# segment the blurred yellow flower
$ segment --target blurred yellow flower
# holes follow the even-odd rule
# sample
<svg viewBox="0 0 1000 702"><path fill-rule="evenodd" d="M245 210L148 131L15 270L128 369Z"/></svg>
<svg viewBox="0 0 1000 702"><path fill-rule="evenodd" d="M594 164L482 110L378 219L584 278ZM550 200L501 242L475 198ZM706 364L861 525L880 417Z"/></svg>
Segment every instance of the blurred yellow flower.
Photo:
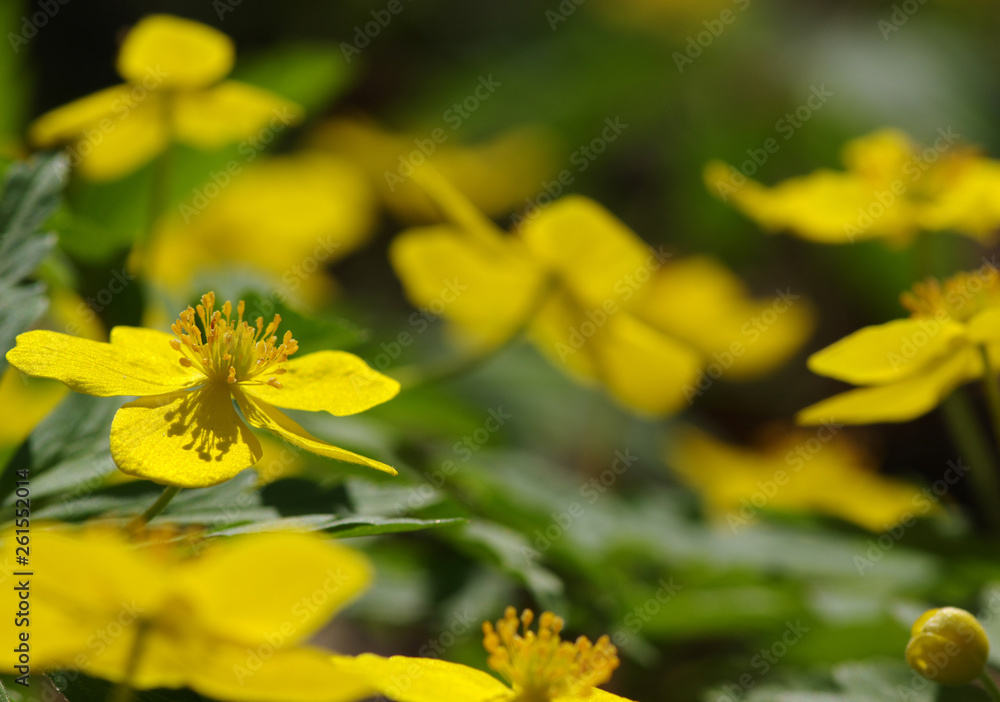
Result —
<svg viewBox="0 0 1000 702"><path fill-rule="evenodd" d="M911 311L911 317L861 329L809 357L808 366L813 372L864 387L839 394L804 409L796 416L799 424L816 424L829 420L847 424L909 421L932 410L959 385L984 377L982 350L987 348L993 365L1000 357L1000 272L989 262L976 271L959 273L941 283L934 279L915 285L912 292L902 295L902 304Z"/></svg>
<svg viewBox="0 0 1000 702"><path fill-rule="evenodd" d="M881 532L933 512L935 500L908 484L880 476L871 456L842 433L842 426L830 423L815 432L783 431L770 435L761 447L751 448L727 444L693 427L682 428L668 449L668 462L682 481L703 496L708 511L735 531L756 521L760 510L819 513L834 516L874 532Z"/></svg>
<svg viewBox="0 0 1000 702"><path fill-rule="evenodd" d="M425 162L430 163L481 211L490 216L499 216L521 207L541 190L543 181L556 171L552 138L540 130L524 128L506 132L488 141L473 145L452 144L452 128L439 127L424 134L398 134L386 131L369 122L357 119L341 118L329 122L319 128L313 137L313 145L352 160L365 171L378 191L386 207L403 223L417 224L441 221L441 214L420 188L410 180L410 175Z"/></svg>
<svg viewBox="0 0 1000 702"><path fill-rule="evenodd" d="M265 90L233 80L221 81L233 68L235 51L231 39L207 25L167 15L150 15L139 22L127 35L118 54L117 70L127 83L102 90L45 114L32 124L29 135L31 143L42 148L70 142L71 161L86 177L96 180L114 179L127 174L161 153L174 140L207 150L252 137L270 125L277 130L301 119L300 107Z"/></svg>
<svg viewBox="0 0 1000 702"><path fill-rule="evenodd" d="M942 128L932 146L921 150L901 131L886 129L846 143L842 158L846 171L819 170L810 175L792 178L768 188L750 179L760 159L744 161L740 170L717 161L707 164L704 177L712 194L728 202L769 231L788 231L811 241L830 244L851 243L861 239L883 238L895 243L907 244L918 231L952 231L986 242L1000 225L1000 162L980 156L975 150L957 145L958 135Z"/></svg>
<svg viewBox="0 0 1000 702"><path fill-rule="evenodd" d="M316 152L265 159L235 175L225 174L221 184L211 181L196 189L176 214L162 220L145 252L136 252L129 265L144 272L147 278L179 299L189 299L194 283L218 269L240 267L265 275L284 300L309 304L328 298L332 292L332 279L323 273L326 265L354 251L370 234L374 218L374 195L363 174L348 161Z"/></svg>
<svg viewBox="0 0 1000 702"><path fill-rule="evenodd" d="M0 654L0 671L21 675L28 660L34 673L53 667L67 668L139 689L188 687L213 699L251 702L276 700L330 702L365 699L373 689L360 675L337 667L326 652L305 643L330 617L369 586L372 568L360 554L316 535L281 533L240 536L211 541L194 557L184 546L159 542L141 547L126 540L120 531L91 528L80 530L43 528L33 523L31 561L30 600L19 601L18 576L6 584L0 598L12 618L11 639ZM14 533L11 529L2 538L3 547L13 553ZM21 612L30 625L17 623Z"/></svg>
<svg viewBox="0 0 1000 702"><path fill-rule="evenodd" d="M207 293L196 310L188 306L171 328L176 337L151 329L119 326L112 329L110 343L99 343L49 331L31 331L17 337L17 346L6 354L9 363L29 375L58 379L75 391L100 397L134 395L141 398L125 404L116 414L111 429L111 454L117 466L126 473L171 486L204 487L226 481L261 459L262 447L232 407L234 399L250 425L267 430L293 445L316 454L395 474L395 470L385 464L322 442L276 408L329 412L337 416L354 414L391 399L398 393L399 384L371 369L360 358L345 352L321 351L288 361L299 346L288 330L278 344L279 315L267 327L258 316L255 328L243 320L244 302L239 303L235 320L230 301L216 311L214 293Z"/></svg>
<svg viewBox="0 0 1000 702"><path fill-rule="evenodd" d="M507 684L484 672L463 665L435 659L396 656L388 658L367 654L354 658L334 657L333 661L347 670L366 676L379 693L396 702L571 702L577 701L610 702L626 699L596 688L607 681L619 664L616 649L605 635L593 643L583 636L572 642L560 640L564 620L547 611L541 615L537 633L528 629L535 618L531 610L525 610L519 618L513 607L508 607L503 618L494 626L489 622L484 623L484 646L489 654L488 664Z"/></svg>
<svg viewBox="0 0 1000 702"><path fill-rule="evenodd" d="M596 202L577 196L565 197L528 219L513 236L506 235L430 168L413 175L453 223L405 231L391 244L390 258L413 304L445 317L480 349L498 346L526 328L539 349L581 381L601 383L616 400L637 412L653 415L669 413L694 400L717 377L748 377L772 368L794 352L812 330L813 319L808 303L779 299L751 300L735 277L718 264L702 257L670 264L668 253L649 247Z"/></svg>

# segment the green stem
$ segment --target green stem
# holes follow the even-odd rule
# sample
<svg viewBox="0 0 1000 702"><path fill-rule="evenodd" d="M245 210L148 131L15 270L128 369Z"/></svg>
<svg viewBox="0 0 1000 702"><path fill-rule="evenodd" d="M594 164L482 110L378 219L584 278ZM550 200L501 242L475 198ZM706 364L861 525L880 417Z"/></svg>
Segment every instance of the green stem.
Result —
<svg viewBox="0 0 1000 702"><path fill-rule="evenodd" d="M132 644L126 664L125 672L120 682L115 685L108 698L109 702L131 702L133 695L131 686L141 658L145 641L146 625L143 621L139 620L135 637Z"/></svg>
<svg viewBox="0 0 1000 702"><path fill-rule="evenodd" d="M984 668L983 672L980 674L979 678L985 688L987 693L990 697L992 702L1000 702L1000 687L998 687L997 683L987 669Z"/></svg>
<svg viewBox="0 0 1000 702"><path fill-rule="evenodd" d="M168 486L164 490L154 504L127 524L126 530L133 531L143 527L164 510L171 500L180 492L181 488L176 486Z"/></svg>
<svg viewBox="0 0 1000 702"><path fill-rule="evenodd" d="M997 480L998 470L989 441L967 395L962 392L953 392L942 404L942 410L947 428L957 448L972 467L969 473L975 485L974 493L986 520L992 530L1000 531L1000 485Z"/></svg>
<svg viewBox="0 0 1000 702"><path fill-rule="evenodd" d="M984 367L983 378L983 384L993 425L994 433L1000 450L1000 387L997 383L996 372L991 360L986 346L982 344L979 348Z"/></svg>

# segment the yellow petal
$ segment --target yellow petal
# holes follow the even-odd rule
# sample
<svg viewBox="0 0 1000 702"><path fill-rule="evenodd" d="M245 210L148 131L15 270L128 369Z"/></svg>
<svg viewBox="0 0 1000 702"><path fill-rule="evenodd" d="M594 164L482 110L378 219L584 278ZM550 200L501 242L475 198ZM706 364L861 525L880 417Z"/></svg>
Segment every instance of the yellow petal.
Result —
<svg viewBox="0 0 1000 702"><path fill-rule="evenodd" d="M745 177L732 168L716 162L706 167L706 180L712 192L738 209L766 229L774 231L788 230L807 240L828 244L845 244L876 237L908 238L916 232L915 210L901 192L897 193L875 186L857 175L820 169L809 175L789 179L769 188Z"/></svg>
<svg viewBox="0 0 1000 702"><path fill-rule="evenodd" d="M703 359L694 349L651 328L623 312L608 319L605 329L593 337L594 353L599 365L601 378L611 395L624 405L643 414L662 415L674 412L687 404L694 391L693 387Z"/></svg>
<svg viewBox="0 0 1000 702"><path fill-rule="evenodd" d="M231 143L259 137L262 145L271 141L277 134L300 121L303 115L301 107L261 88L235 81L227 81L217 86L195 92L180 93L175 96L174 115L175 136L179 141L205 149L216 149ZM255 141L247 145L256 148Z"/></svg>
<svg viewBox="0 0 1000 702"><path fill-rule="evenodd" d="M780 291L776 298L751 299L741 280L720 263L708 257L693 256L670 262L647 283L648 289L639 289L637 293L642 295L637 315L654 327L692 344L707 358L718 365L727 379L740 380L756 377L781 365L800 348L812 332L815 325L815 315L811 303L790 290Z"/></svg>
<svg viewBox="0 0 1000 702"><path fill-rule="evenodd" d="M117 115L107 130L101 130L98 134L84 135L70 147L70 165L76 163L81 174L91 180L100 181L116 179L127 175L154 158L166 148L168 141L168 132L161 111L158 95L150 95L134 109Z"/></svg>
<svg viewBox="0 0 1000 702"><path fill-rule="evenodd" d="M127 35L122 45L117 62L117 70L125 80L137 83L149 75L160 76L165 88L196 89L216 83L232 70L235 52L231 39L224 34L204 24L168 15L151 15L138 22Z"/></svg>
<svg viewBox="0 0 1000 702"><path fill-rule="evenodd" d="M332 659L339 667L365 676L376 688L379 693L396 702L496 702L513 698L513 691L489 674L464 665L436 659L396 656L385 658L371 654L364 654L354 658L336 656Z"/></svg>
<svg viewBox="0 0 1000 702"><path fill-rule="evenodd" d="M912 176L904 171L908 163L911 167L915 155L913 143L905 133L896 129L882 129L847 142L843 148L841 158L848 170L876 186L883 187L907 174L908 180Z"/></svg>
<svg viewBox="0 0 1000 702"><path fill-rule="evenodd" d="M130 85L120 85L101 90L88 96L79 99L44 114L31 124L29 132L29 139L33 145L40 147L50 147L79 137L85 129L96 129L100 135L100 120L106 120L105 126L112 125L119 120L120 111L125 109L130 103Z"/></svg>
<svg viewBox="0 0 1000 702"><path fill-rule="evenodd" d="M454 324L472 341L483 346L492 346L503 342L526 323L540 293L543 277L536 265L513 242L499 241L499 251L450 227L441 226L408 230L394 240L390 249L390 258L411 302L430 316L443 316Z"/></svg>
<svg viewBox="0 0 1000 702"><path fill-rule="evenodd" d="M167 337L158 333L142 334L143 343L125 346L93 341L45 330L37 330L18 335L16 347L8 352L6 358L11 365L29 375L59 380L77 392L101 397L127 395L157 395L205 382L205 377L192 369L183 368L176 359L168 359L156 343L146 343ZM118 334L132 334L128 331Z"/></svg>
<svg viewBox="0 0 1000 702"><path fill-rule="evenodd" d="M212 382L194 391L184 391L144 398L125 404L114 417L111 430L111 453L116 464L123 472L163 484L189 488L210 486L226 481L258 461L262 454L260 444L233 409L229 387Z"/></svg>
<svg viewBox="0 0 1000 702"><path fill-rule="evenodd" d="M669 449L669 463L685 482L701 493L713 514L734 530L754 520L758 509L819 512L836 516L873 531L882 531L930 509L917 510L919 492L914 486L878 475L874 459L862 447L854 444L836 423L814 432L790 431L770 436L767 444L759 448L730 445L692 427L685 427L676 435Z"/></svg>
<svg viewBox="0 0 1000 702"><path fill-rule="evenodd" d="M246 702L273 702L277 700L294 700L298 702L359 702L372 696L375 688L365 677L331 662L329 653L319 649L303 647L277 651L266 657L252 655L256 649L220 643L208 651L206 657L195 662L188 670L188 686L213 699ZM265 643L262 650L270 651Z"/></svg>
<svg viewBox="0 0 1000 702"><path fill-rule="evenodd" d="M846 424L866 424L884 422L904 422L919 417L934 408L956 387L982 375L982 364L975 350L969 347L896 383L852 390L819 402L799 412L795 419L799 424L813 425L831 421Z"/></svg>
<svg viewBox="0 0 1000 702"><path fill-rule="evenodd" d="M563 368L578 380L589 384L597 381L601 375L593 346L586 341L596 332L596 325L576 303L572 297L563 290L556 288L541 307L530 325L530 335L533 342L550 360L556 367Z"/></svg>
<svg viewBox="0 0 1000 702"><path fill-rule="evenodd" d="M328 622L335 613L365 590L371 581L371 566L360 553L315 534L273 533L239 537L212 543L199 559L186 563L176 575L178 589L187 593L195 608L195 614L203 625L219 637L241 642L253 647L266 642L269 636L279 636L283 647L304 640ZM261 568L262 563L295 563L294 578L283 568Z"/></svg>
<svg viewBox="0 0 1000 702"><path fill-rule="evenodd" d="M645 280L650 273L662 266L662 258L650 249L632 232L598 203L578 195L560 199L522 227L520 233L531 252L558 273L561 279L585 305L602 306L606 300L619 301L635 289L628 283L640 276Z"/></svg>
<svg viewBox="0 0 1000 702"><path fill-rule="evenodd" d="M395 469L380 462L328 444L313 436L286 415L264 402L251 397L236 388L234 393L240 408L249 423L255 427L268 430L293 445L319 455L346 462L362 465L394 475L398 474Z"/></svg>
<svg viewBox="0 0 1000 702"><path fill-rule="evenodd" d="M372 369L360 358L350 353L335 351L320 351L297 358L293 358L284 364L286 373L276 376L282 385L281 389L265 384L244 384L240 386L246 394L281 408L314 411L326 411L336 416L345 416L361 412L395 397L400 387L398 382Z"/></svg>
<svg viewBox="0 0 1000 702"><path fill-rule="evenodd" d="M1000 206L995 195L1000 187L1000 162L959 153L950 159L948 154L936 170L928 172L924 177L929 182L938 181L938 187L931 197L921 204L919 214L922 226L932 230L954 230L988 243L1000 225Z"/></svg>
<svg viewBox="0 0 1000 702"><path fill-rule="evenodd" d="M895 382L920 372L930 364L967 343L965 326L950 320L940 321L933 319L899 319L880 325L864 327L809 357L808 366L815 373L859 385L880 384Z"/></svg>
<svg viewBox="0 0 1000 702"><path fill-rule="evenodd" d="M1000 342L1000 308L993 307L982 311L971 318L967 323L967 334L970 341L974 343L993 343Z"/></svg>

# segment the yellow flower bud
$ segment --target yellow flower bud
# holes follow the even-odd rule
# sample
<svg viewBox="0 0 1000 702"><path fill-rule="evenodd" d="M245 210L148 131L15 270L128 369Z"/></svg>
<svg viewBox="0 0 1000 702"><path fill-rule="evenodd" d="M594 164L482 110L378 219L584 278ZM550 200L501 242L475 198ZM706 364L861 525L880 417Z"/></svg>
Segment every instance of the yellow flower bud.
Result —
<svg viewBox="0 0 1000 702"><path fill-rule="evenodd" d="M909 665L925 678L944 685L957 685L966 684L976 679L984 670L989 649L989 640L983 628L973 615L962 609L951 607L927 610L913 625L910 640L906 649L906 658Z"/></svg>

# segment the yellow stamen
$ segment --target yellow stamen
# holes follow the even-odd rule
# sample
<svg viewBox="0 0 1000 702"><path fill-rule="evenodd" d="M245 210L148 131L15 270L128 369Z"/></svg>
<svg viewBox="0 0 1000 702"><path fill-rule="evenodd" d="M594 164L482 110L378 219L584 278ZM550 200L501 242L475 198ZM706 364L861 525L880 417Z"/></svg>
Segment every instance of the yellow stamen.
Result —
<svg viewBox="0 0 1000 702"><path fill-rule="evenodd" d="M608 681L619 664L616 649L604 635L594 643L582 636L574 642L562 641L559 636L564 624L563 620L550 612L544 612L539 619L537 633L528 629L535 617L530 610L525 610L519 618L514 607L507 607L503 618L494 625L490 622L483 623L484 646L489 654L488 665L506 679L513 689L519 702L546 702L561 697L584 696L593 688ZM523 626L523 634L518 633Z"/></svg>
<svg viewBox="0 0 1000 702"><path fill-rule="evenodd" d="M914 285L912 292L904 293L901 297L901 302L916 318L937 317L947 317L960 322L967 321L976 314L986 309L1000 306L1000 271L989 263L974 271L958 273L942 282L932 278Z"/></svg>
<svg viewBox="0 0 1000 702"><path fill-rule="evenodd" d="M281 385L273 376L263 381L255 378L266 371L272 376L286 372L280 365L299 349L290 331L285 332L282 343L277 345L276 331L282 318L277 314L265 329L263 318L257 318L254 328L242 319L246 304L241 300L237 306L237 320L232 319L232 302L226 301L220 310L215 310L215 294L209 291L195 308L187 307L170 329L178 336L170 341L171 348L181 353L180 364L185 367L198 366L209 379L229 383L263 382L279 389Z"/></svg>

